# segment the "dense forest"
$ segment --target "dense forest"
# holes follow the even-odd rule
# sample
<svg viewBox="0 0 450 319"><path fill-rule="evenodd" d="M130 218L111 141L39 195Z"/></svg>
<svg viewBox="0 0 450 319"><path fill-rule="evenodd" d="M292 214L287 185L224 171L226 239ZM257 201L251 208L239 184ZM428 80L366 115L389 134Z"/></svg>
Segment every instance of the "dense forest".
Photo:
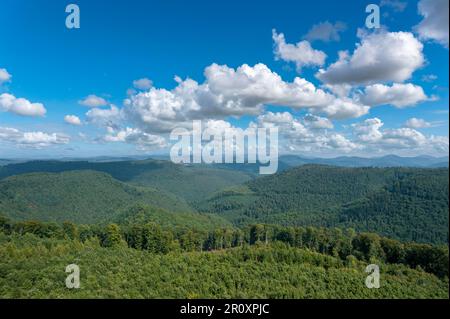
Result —
<svg viewBox="0 0 450 319"><path fill-rule="evenodd" d="M197 210L218 214L237 225L259 222L287 225L306 225L332 227L351 227L357 230L375 232L395 239L434 243L448 243L448 169L388 168L348 168L317 165L305 165L278 174L252 180L238 187L232 187L215 194L208 199L197 204Z"/></svg>
<svg viewBox="0 0 450 319"><path fill-rule="evenodd" d="M146 160L118 162L62 162L40 161L0 166L0 298L83 298L87 297L128 298L413 298L448 298L448 168L353 168L311 164L285 169L277 174L265 177L256 177L248 166L235 169L226 166L176 165L164 161ZM65 288L65 267L73 262L81 267L81 288L72 290ZM364 283L367 264L378 264L381 269L381 289L368 289Z"/></svg>
<svg viewBox="0 0 450 319"><path fill-rule="evenodd" d="M58 173L72 171L88 170L102 172L111 175L114 179L134 185L156 188L167 193L171 193L189 202L201 200L206 196L210 195L228 186L242 183L251 179L253 174L237 170L225 169L219 169L205 165L177 165L169 161L148 159L150 160L133 161L105 162L73 161L34 161L0 166L0 179L10 176L37 172Z"/></svg>
<svg viewBox="0 0 450 319"><path fill-rule="evenodd" d="M350 229L345 230L307 227L287 227L257 224L240 229L232 228L222 228L209 231L190 229L164 228L155 223L138 224L78 225L68 222L61 225L34 221L13 222L2 216L0 220L0 296L20 298L39 297L93 297L178 298L252 298L256 297L281 298L448 298L448 247L413 243L403 243L369 233L357 233ZM70 290L64 287L65 266L74 263L79 265L82 272L82 289ZM381 264L382 276L380 289L369 289L364 285L365 267L369 263Z"/></svg>

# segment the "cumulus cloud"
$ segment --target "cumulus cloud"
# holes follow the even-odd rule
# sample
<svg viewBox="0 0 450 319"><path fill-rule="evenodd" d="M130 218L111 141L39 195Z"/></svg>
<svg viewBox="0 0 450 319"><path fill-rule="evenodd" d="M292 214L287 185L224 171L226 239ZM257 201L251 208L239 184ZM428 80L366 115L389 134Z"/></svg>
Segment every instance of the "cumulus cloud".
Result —
<svg viewBox="0 0 450 319"><path fill-rule="evenodd" d="M300 119L294 118L292 114L288 112L268 112L257 117L255 122L250 123L250 127L278 127L281 138L286 142L282 144L288 151L310 152L319 153L323 151L348 152L358 149L359 145L351 141L341 134L336 132L332 132L327 130L333 128L333 124L328 119L309 114Z"/></svg>
<svg viewBox="0 0 450 319"><path fill-rule="evenodd" d="M385 124L379 119L377 118L371 118L364 121L365 122L352 124L353 130L359 141L364 142L370 142L372 143L381 140L383 136L379 129Z"/></svg>
<svg viewBox="0 0 450 319"><path fill-rule="evenodd" d="M11 73L10 75L7 70L3 68L0 68L0 85L5 82L6 82L10 81L12 76L11 77Z"/></svg>
<svg viewBox="0 0 450 319"><path fill-rule="evenodd" d="M320 89L316 88L312 83L300 77L296 77L293 82L285 82L277 73L273 72L264 64L257 64L253 67L245 64L239 67L235 70L226 66L221 66L214 64L205 69L205 74L210 89L213 93L222 95L228 101L232 101L239 104L253 106L263 104L267 104L292 107L296 108L309 107L320 107L325 105L333 100L333 96Z"/></svg>
<svg viewBox="0 0 450 319"><path fill-rule="evenodd" d="M275 125L280 126L288 125L294 122L294 118L292 114L289 112L267 112L264 114L260 115L257 117L257 121L260 127L271 127Z"/></svg>
<svg viewBox="0 0 450 319"><path fill-rule="evenodd" d="M415 118L409 118L404 124L405 127L414 129L427 128L432 127L433 125L432 123L428 122L423 119Z"/></svg>
<svg viewBox="0 0 450 319"><path fill-rule="evenodd" d="M39 103L32 103L26 99L22 98L17 98L13 95L6 93L0 94L0 111L4 111L14 113L23 116L37 117L41 117L46 114L46 110L43 104Z"/></svg>
<svg viewBox="0 0 450 319"><path fill-rule="evenodd" d="M73 125L78 126L82 124L80 118L74 115L67 115L64 117L64 121L68 124L69 124Z"/></svg>
<svg viewBox="0 0 450 319"><path fill-rule="evenodd" d="M312 126L310 122L318 122L316 118L312 119L310 113L301 118L297 118L288 112L267 112L255 118L255 122L250 122L250 127L278 127L280 135L280 144L285 151L292 152L301 152L318 155L328 154L333 155L342 153L353 154L390 154L394 153L406 155L425 154L441 155L448 151L448 137L442 136L426 136L415 129L407 127L397 128L383 128L384 124L379 118L371 118L346 126L344 131L338 132L332 129L331 123L322 118L324 125Z"/></svg>
<svg viewBox="0 0 450 319"><path fill-rule="evenodd" d="M119 108L114 105L110 105L110 109L91 108L86 114L86 118L89 123L104 127L109 126L117 126L123 119L123 112Z"/></svg>
<svg viewBox="0 0 450 319"><path fill-rule="evenodd" d="M415 31L418 32L420 38L426 40L433 40L443 45L448 49L449 43L449 0L421 0L418 4L418 8L419 14L423 16L423 20L415 27Z"/></svg>
<svg viewBox="0 0 450 319"><path fill-rule="evenodd" d="M401 108L409 106L413 106L420 102L428 100L428 98L421 87L410 83L407 84L395 83L391 86L381 84L377 84L366 87L361 98L362 102L368 105L373 106L390 104L396 107Z"/></svg>
<svg viewBox="0 0 450 319"><path fill-rule="evenodd" d="M93 94L89 95L85 98L77 102L81 105L93 108L96 107L106 106L108 104L106 100Z"/></svg>
<svg viewBox="0 0 450 319"><path fill-rule="evenodd" d="M395 149L400 147L401 148L406 148L417 147L423 145L427 142L427 138L421 133L416 130L409 128L401 128L399 129L388 129L383 132L383 138L382 143L383 141L384 146L390 146Z"/></svg>
<svg viewBox="0 0 450 319"><path fill-rule="evenodd" d="M275 58L289 62L293 62L296 66L299 71L306 66L321 66L325 64L326 54L322 51L313 49L308 41L304 40L299 42L296 44L292 44L286 43L285 38L283 33L278 34L275 29L271 32L273 33L272 37L274 42L274 48Z"/></svg>
<svg viewBox="0 0 450 319"><path fill-rule="evenodd" d="M379 118L371 118L359 123L352 124L353 132L355 136L355 142L359 143L366 151L375 152L383 152L388 153L393 151L406 150L418 152L434 153L437 152L441 153L446 150L448 153L448 138L441 136L433 136L427 137L415 129L407 127L395 129L382 129L384 124Z"/></svg>
<svg viewBox="0 0 450 319"><path fill-rule="evenodd" d="M328 21L326 21L314 25L303 38L311 42L317 40L326 42L335 41L340 41L340 33L344 32L347 28L345 23L339 21L333 24Z"/></svg>
<svg viewBox="0 0 450 319"><path fill-rule="evenodd" d="M369 112L370 108L368 105L365 105L353 100L353 99L343 97L341 98L337 98L323 108L317 110L324 113L329 117L335 119L339 119L356 118L366 114Z"/></svg>
<svg viewBox="0 0 450 319"><path fill-rule="evenodd" d="M50 134L39 131L31 132L24 132L14 128L6 127L0 127L0 141L10 143L21 147L38 149L43 148L54 145L65 144L69 143L69 138L67 135L58 133L52 133Z"/></svg>
<svg viewBox="0 0 450 319"><path fill-rule="evenodd" d="M321 69L315 76L325 83L334 85L339 84L349 84L353 85L370 84L378 82L402 82L410 78L413 72L422 66L424 62L423 49L422 43L416 39L412 33L406 32L386 32L385 31L368 34L360 34L361 41L351 55L346 51L339 52L339 57L338 61L332 64L326 69Z"/></svg>
<svg viewBox="0 0 450 319"><path fill-rule="evenodd" d="M312 129L331 129L334 127L332 122L327 118L318 116L312 114L308 114L303 118L306 125L308 127Z"/></svg>
<svg viewBox="0 0 450 319"><path fill-rule="evenodd" d="M134 80L133 83L134 88L141 90L146 90L150 89L153 85L153 83L150 79L146 78L140 78L142 79Z"/></svg>
<svg viewBox="0 0 450 319"><path fill-rule="evenodd" d="M172 90L152 87L150 90L129 96L124 102L124 112L127 118L146 132L168 132L176 126L185 126L191 121L197 119L222 119L228 116L255 115L261 114L264 109L265 105L284 106L297 109L304 108L320 111L334 103L335 96L315 87L312 83L297 76L292 82L285 82L279 75L271 71L265 64L257 64L253 67L245 64L235 69L224 65L212 64L205 69L205 82L200 84L193 80L176 78L178 85ZM340 110L340 105L335 105L332 114L338 114Z"/></svg>
<svg viewBox="0 0 450 319"><path fill-rule="evenodd" d="M126 127L125 129L117 130L112 127L108 127L108 134L104 136L103 140L106 142L123 142L132 144L136 145L137 149L142 150L149 150L161 148L165 147L167 145L165 139L161 136L149 134L135 128Z"/></svg>

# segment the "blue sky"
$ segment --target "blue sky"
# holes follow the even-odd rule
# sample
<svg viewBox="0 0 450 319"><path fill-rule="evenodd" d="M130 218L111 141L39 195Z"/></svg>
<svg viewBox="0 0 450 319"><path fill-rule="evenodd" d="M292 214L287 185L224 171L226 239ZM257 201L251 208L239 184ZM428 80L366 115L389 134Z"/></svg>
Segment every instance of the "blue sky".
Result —
<svg viewBox="0 0 450 319"><path fill-rule="evenodd" d="M167 151L167 136L172 128L195 119L210 120L213 127L260 125L278 123L282 137L282 151L308 156L328 156L351 155L374 156L392 153L409 156L423 154L448 155L448 1L434 0L441 10L433 10L426 0L419 7L417 1L386 0L380 1L245 1L102 1L0 0L0 95L0 158L17 157L74 157L163 153ZM384 42L399 45L399 51L408 51L404 61L411 59L411 64L395 64L396 59L379 55L380 63L398 71L374 72L383 68L356 68L351 72L373 72L374 76L360 82L344 83L343 69L335 74L338 78L334 83L317 77L319 68L332 75L331 65L339 59L338 51L347 50L351 60L358 44L377 45ZM183 81L189 78L213 91L213 95L234 105L244 104L243 111L234 106L225 112L202 104L197 111L187 110L189 101L203 98L203 87L190 95L173 91L181 84L173 80L175 75ZM319 94L313 93L311 104L278 95L273 79L274 73L281 78L280 87L293 82L296 77L307 81L329 97L326 101L317 101ZM215 78L223 69L211 69L210 76L205 76L205 69L214 63L240 74L238 68L246 64L252 69L241 70L245 77L258 71L269 76L251 80L251 86L240 87L236 77ZM380 5L382 29L370 30L365 27L366 5L376 3ZM71 2L80 7L81 29L69 29L65 27L66 7ZM326 54L325 61L305 62L308 48L295 45L301 41L305 41L315 55ZM151 80L152 85L133 89L133 81L145 78ZM100 101L98 105L82 101L92 94ZM332 36L323 28L327 21L338 38ZM115 107L118 114L112 116L95 110L110 111ZM261 93L254 90L267 86L275 91ZM315 26L325 38L310 35ZM349 85L344 93L338 93L337 85ZM77 117L81 123L67 121L66 115ZM277 42L273 34L284 34L283 42ZM46 113L30 111L36 108L39 102ZM343 101L347 101L348 112L342 116ZM160 103L160 97L168 93L171 98ZM315 128L307 118L324 125ZM295 87L286 92L296 97ZM20 98L27 100L32 105L24 106ZM253 69L259 62L265 68Z"/></svg>

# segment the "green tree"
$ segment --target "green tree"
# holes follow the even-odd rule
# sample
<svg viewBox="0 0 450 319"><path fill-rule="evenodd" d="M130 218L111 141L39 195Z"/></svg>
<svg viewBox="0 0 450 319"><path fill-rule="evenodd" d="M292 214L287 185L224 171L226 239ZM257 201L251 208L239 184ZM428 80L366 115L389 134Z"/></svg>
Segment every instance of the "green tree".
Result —
<svg viewBox="0 0 450 319"><path fill-rule="evenodd" d="M106 247L114 247L119 246L122 240L120 228L117 224L109 224L106 228L105 232L105 236L103 242L103 246Z"/></svg>

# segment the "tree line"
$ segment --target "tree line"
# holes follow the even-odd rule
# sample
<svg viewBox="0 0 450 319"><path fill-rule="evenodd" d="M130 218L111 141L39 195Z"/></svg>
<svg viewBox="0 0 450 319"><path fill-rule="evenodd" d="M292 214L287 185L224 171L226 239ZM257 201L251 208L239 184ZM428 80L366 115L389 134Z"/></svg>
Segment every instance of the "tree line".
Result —
<svg viewBox="0 0 450 319"><path fill-rule="evenodd" d="M101 246L106 247L126 246L139 250L143 250L158 254L180 251L211 251L260 244L268 244L274 242L282 242L292 247L302 248L339 258L341 260L348 263L357 260L374 263L381 262L391 264L403 264L413 268L420 268L441 278L448 277L449 263L449 251L447 246L438 246L434 245L403 242L383 237L373 233L357 233L352 229L305 227L288 227L276 225L256 224L246 226L242 228L221 228L210 231L176 228L163 228L157 224L153 223L122 225L112 223L105 225L77 225L71 222L60 224L35 221L20 221L14 222L0 215L0 231L6 234L17 234L22 235L30 233L43 238L52 238L83 241L93 239L98 240Z"/></svg>

